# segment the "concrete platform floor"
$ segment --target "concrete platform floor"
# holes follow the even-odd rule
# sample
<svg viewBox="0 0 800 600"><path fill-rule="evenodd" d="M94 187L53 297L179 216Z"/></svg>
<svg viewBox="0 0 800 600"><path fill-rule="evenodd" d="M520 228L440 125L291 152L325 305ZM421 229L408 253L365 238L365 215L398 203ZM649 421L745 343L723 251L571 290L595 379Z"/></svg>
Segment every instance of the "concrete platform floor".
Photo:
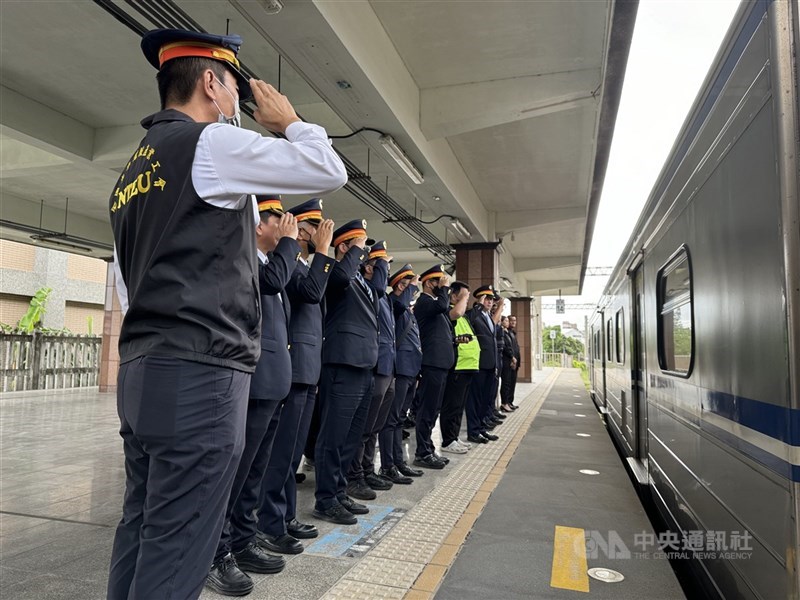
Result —
<svg viewBox="0 0 800 600"><path fill-rule="evenodd" d="M550 588L554 524L601 531L617 530L628 544L628 533L650 529L626 476L576 372L551 369L536 373L533 383L518 385L516 402L522 407L496 429L500 441L474 448L466 455L448 455L452 462L444 471L428 471L411 486L395 486L371 503L373 522L360 528L337 526L312 520L313 470L299 487L300 518L318 525L321 535L300 555L288 557L286 570L274 576L253 575L256 586L249 599L279 598L288 600L402 598L535 598L575 596L581 593ZM114 528L119 519L124 485L124 472L114 395L89 390L0 395L0 599L103 599ZM629 561L621 568L627 576L622 584L591 583L591 594L617 598L683 597L665 561ZM552 422L549 411L564 412L574 402L582 402L582 427L593 436L585 440L574 437L575 424ZM598 477L575 474L574 466L585 463L602 472ZM206 590L202 599L223 598ZM549 392L545 412L535 416ZM651 581L648 590L641 588L641 581Z"/></svg>

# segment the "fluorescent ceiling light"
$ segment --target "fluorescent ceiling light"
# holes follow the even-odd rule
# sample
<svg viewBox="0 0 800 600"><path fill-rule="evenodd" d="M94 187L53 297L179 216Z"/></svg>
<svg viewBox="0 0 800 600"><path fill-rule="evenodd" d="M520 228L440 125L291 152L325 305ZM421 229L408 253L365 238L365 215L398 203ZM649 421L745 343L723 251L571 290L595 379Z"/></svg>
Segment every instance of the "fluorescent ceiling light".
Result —
<svg viewBox="0 0 800 600"><path fill-rule="evenodd" d="M500 241L497 246L496 249L499 254L505 254L506 252L506 250L502 242L503 241Z"/></svg>
<svg viewBox="0 0 800 600"><path fill-rule="evenodd" d="M471 239L472 235L466 227L456 218L452 218L449 220L449 224L455 233L461 237L467 239Z"/></svg>
<svg viewBox="0 0 800 600"><path fill-rule="evenodd" d="M383 135L378 139L389 155L393 158L402 169L415 184L421 184L425 181L421 173L402 149L390 135Z"/></svg>
<svg viewBox="0 0 800 600"><path fill-rule="evenodd" d="M503 285L508 288L512 288L512 283L509 279L505 277L501 277L500 279Z"/></svg>

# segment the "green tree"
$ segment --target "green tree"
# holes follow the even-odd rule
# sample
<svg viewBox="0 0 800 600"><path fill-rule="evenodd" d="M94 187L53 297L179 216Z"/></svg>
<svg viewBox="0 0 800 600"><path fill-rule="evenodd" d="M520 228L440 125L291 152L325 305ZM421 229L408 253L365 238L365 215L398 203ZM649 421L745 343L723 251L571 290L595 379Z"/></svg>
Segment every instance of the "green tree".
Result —
<svg viewBox="0 0 800 600"><path fill-rule="evenodd" d="M575 356L584 354L584 345L578 340L563 335L561 331L561 326L546 326L543 330L543 351L546 353L559 353L563 352L572 356ZM556 336L554 340L550 338L550 331L556 331Z"/></svg>

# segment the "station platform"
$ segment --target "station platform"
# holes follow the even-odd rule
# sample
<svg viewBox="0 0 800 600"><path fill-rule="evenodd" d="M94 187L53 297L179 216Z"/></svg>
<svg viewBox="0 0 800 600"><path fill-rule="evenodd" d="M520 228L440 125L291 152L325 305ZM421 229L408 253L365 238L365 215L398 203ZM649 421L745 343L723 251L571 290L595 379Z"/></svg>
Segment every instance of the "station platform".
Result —
<svg viewBox="0 0 800 600"><path fill-rule="evenodd" d="M395 486L370 503L371 514L359 518L358 526L338 526L312 519L314 472L298 488L299 519L318 525L320 537L307 543L305 553L287 557L287 568L279 575L253 575L256 586L248 598L297 600L406 598L419 599L567 598L572 597L677 599L685 597L667 561L634 548L635 536L653 531L576 370L549 369L535 373L532 384L518 384L516 403L521 407L495 430L500 440L471 449L467 455L447 455L452 461L443 471L429 471L410 486ZM2 395L0 403L0 599L104 599L111 544L121 509L125 478L114 396L91 389ZM585 570L594 567L613 569L625 575L620 583L589 582ZM223 598L207 590L200 597L206 600ZM581 469L599 471L599 475L582 475Z"/></svg>

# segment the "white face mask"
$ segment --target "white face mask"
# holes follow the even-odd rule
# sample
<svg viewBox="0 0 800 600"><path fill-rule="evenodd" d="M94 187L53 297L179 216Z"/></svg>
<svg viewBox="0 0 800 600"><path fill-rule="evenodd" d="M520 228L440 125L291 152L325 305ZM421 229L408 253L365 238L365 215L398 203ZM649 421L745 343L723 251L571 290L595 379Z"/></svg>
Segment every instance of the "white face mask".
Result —
<svg viewBox="0 0 800 600"><path fill-rule="evenodd" d="M234 96L222 82L215 76L215 80L222 86L231 97L234 103L234 116L228 116L224 114L218 104L213 99L212 101L219 111L218 122L222 123L226 123L237 127L241 127L241 118L239 104Z"/></svg>

